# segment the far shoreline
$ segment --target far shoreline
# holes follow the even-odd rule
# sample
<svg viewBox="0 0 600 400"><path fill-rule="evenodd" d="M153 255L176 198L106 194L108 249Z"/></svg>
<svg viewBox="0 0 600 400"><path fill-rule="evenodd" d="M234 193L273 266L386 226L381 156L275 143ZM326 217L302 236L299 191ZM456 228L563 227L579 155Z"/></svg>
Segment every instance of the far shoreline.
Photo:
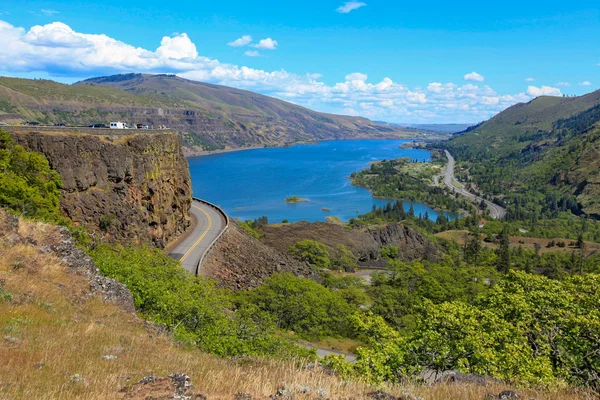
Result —
<svg viewBox="0 0 600 400"><path fill-rule="evenodd" d="M374 141L393 140L405 141L408 142L417 140L417 138L348 138L346 139L333 139L317 140L313 142L300 142L287 145L275 146L256 146L236 148L221 149L210 151L205 151L194 153L189 155L185 155L185 159L201 157L244 151L262 149L278 149L287 148L300 145L315 145L323 142L332 141L341 141L364 140Z"/></svg>

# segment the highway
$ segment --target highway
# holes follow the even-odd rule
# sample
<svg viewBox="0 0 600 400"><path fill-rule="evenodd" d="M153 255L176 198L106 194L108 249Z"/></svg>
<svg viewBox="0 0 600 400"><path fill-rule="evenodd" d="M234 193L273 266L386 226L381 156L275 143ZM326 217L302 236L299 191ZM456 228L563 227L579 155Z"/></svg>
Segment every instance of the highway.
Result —
<svg viewBox="0 0 600 400"><path fill-rule="evenodd" d="M448 163L446 168L443 182L445 186L449 188L451 191L456 192L480 204L483 199L490 213L491 217L495 219L502 219L506 216L506 211L504 208L489 201L473 194L464 189L463 185L456 181L454 174L455 165L455 161L452 155L446 150L445 153L448 159Z"/></svg>
<svg viewBox="0 0 600 400"><path fill-rule="evenodd" d="M190 211L194 216L197 222L193 229L170 250L169 254L173 258L181 261L184 268L193 274L197 274L199 270L198 266L205 253L213 242L226 227L227 223L223 215L217 210L209 205L193 199Z"/></svg>

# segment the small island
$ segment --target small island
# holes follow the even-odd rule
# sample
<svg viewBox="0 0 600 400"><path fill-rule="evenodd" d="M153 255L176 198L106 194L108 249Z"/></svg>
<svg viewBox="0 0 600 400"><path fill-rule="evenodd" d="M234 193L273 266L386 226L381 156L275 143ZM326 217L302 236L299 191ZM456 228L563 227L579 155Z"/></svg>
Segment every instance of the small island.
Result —
<svg viewBox="0 0 600 400"><path fill-rule="evenodd" d="M327 208L326 209L325 207L320 209L324 212L331 212L331 209Z"/></svg>
<svg viewBox="0 0 600 400"><path fill-rule="evenodd" d="M287 197L284 201L289 204L294 204L302 202L309 202L309 200L307 199L296 196L289 196L291 197Z"/></svg>

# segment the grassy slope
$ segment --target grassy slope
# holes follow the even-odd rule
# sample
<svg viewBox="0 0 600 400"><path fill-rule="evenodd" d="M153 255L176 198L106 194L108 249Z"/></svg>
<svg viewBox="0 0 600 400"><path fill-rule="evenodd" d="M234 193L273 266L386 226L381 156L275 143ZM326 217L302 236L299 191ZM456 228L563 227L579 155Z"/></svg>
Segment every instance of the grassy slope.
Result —
<svg viewBox="0 0 600 400"><path fill-rule="evenodd" d="M244 392L256 399L268 399L283 382L291 388L297 385L324 389L332 399L351 398L361 399L374 388L355 382L347 382L320 371L301 369L293 363L266 361L238 363L227 360L220 360L196 350L179 346L169 338L147 328L140 320L98 297L90 295L89 284L85 277L69 273L59 259L52 254L40 250L41 245L56 235L55 228L44 224L20 221L19 236L32 239L17 245L0 230L0 280L3 294L10 293L10 299L3 295L0 301L0 360L0 396L13 399L121 399L125 395L118 390L148 375L164 376L174 373L187 373L192 379L196 392L204 394L210 399L233 399L235 393ZM399 394L407 391L430 400L454 399L462 400L483 398L486 393L497 393L509 387L503 385L483 386L463 385L437 385L432 387L382 387L388 392ZM554 392L517 390L525 398L574 400L592 398L564 391ZM296 399L315 398L311 395L296 395ZM117 355L115 360L104 360L104 355ZM83 379L77 382L71 378L78 373ZM0 211L0 227L4 226L3 216Z"/></svg>

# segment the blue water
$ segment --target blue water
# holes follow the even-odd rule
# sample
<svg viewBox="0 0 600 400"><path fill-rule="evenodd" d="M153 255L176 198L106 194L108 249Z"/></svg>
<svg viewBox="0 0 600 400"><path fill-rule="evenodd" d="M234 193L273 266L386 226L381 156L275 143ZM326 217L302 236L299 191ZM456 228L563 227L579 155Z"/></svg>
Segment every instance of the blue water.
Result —
<svg viewBox="0 0 600 400"><path fill-rule="evenodd" d="M352 186L348 177L351 173L367 167L371 161L407 157L421 161L430 159L429 151L399 148L406 141L394 140L354 140L350 141L327 141L312 145L299 145L286 148L273 148L257 149L190 158L189 163L194 195L219 205L232 217L244 220L266 216L272 224L286 219L291 222L304 221L324 221L326 216L337 216L344 222L360 214L370 211L373 205L381 206L387 204L388 200L375 199L368 190ZM423 204L414 203L415 215L427 212L432 220L436 220L439 213ZM288 204L283 200L292 194L310 200L306 203ZM451 219L457 218L453 213L443 213ZM410 202L405 202L406 210L410 208ZM324 212L321 208L330 208L330 212Z"/></svg>

